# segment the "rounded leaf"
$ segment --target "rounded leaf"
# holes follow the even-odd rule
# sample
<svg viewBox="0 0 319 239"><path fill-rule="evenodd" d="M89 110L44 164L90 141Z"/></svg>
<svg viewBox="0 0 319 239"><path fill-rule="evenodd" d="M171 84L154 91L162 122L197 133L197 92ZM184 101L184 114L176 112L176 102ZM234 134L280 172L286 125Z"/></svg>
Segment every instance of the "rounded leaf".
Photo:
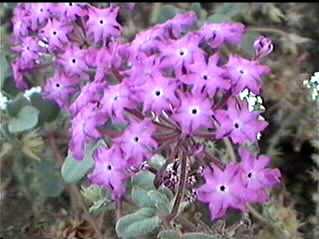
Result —
<svg viewBox="0 0 319 239"><path fill-rule="evenodd" d="M28 106L23 107L19 112L16 117L10 119L8 127L10 133L17 133L32 129L33 128L37 125L38 122L39 112L36 108L26 105Z"/></svg>
<svg viewBox="0 0 319 239"><path fill-rule="evenodd" d="M154 216L155 211L151 208L142 208L134 213L126 215L119 219L116 225L116 229L117 235L121 238L139 238L144 235L148 234L154 231L158 228L159 228L161 223L161 219L157 216Z"/></svg>

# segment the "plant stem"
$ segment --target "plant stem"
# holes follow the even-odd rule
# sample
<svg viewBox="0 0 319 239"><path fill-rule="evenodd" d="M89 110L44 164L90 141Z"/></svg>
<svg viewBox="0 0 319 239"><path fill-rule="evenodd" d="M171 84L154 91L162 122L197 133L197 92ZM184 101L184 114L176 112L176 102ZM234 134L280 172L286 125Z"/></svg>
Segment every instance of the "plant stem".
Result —
<svg viewBox="0 0 319 239"><path fill-rule="evenodd" d="M230 158L232 162L236 162L236 155L233 147L229 139L228 138L224 138L224 142L227 150L229 154Z"/></svg>
<svg viewBox="0 0 319 239"><path fill-rule="evenodd" d="M120 200L116 200L116 221L118 221L121 217L122 206L122 202Z"/></svg>
<svg viewBox="0 0 319 239"><path fill-rule="evenodd" d="M268 27L249 27L248 30L249 31L262 32L273 33L281 35L286 37L291 33L288 33L279 29Z"/></svg>
<svg viewBox="0 0 319 239"><path fill-rule="evenodd" d="M187 158L184 152L182 153L181 166L181 170L179 183L178 190L176 198L174 202L173 208L171 212L168 216L167 219L168 223L176 217L178 213L179 207L184 195L185 183L186 185L187 172L186 168L187 164Z"/></svg>

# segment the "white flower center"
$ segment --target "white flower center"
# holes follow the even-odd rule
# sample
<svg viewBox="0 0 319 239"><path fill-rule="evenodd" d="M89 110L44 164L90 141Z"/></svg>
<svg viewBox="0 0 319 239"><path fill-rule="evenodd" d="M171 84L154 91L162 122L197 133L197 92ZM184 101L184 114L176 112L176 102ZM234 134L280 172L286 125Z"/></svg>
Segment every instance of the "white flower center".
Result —
<svg viewBox="0 0 319 239"><path fill-rule="evenodd" d="M225 184L222 184L217 186L217 191L219 191L221 193L226 193L230 190L229 189Z"/></svg>
<svg viewBox="0 0 319 239"><path fill-rule="evenodd" d="M200 108L197 106L193 106L189 108L189 112L191 116L197 116L200 112Z"/></svg>
<svg viewBox="0 0 319 239"><path fill-rule="evenodd" d="M183 58L187 56L188 54L188 50L185 48L180 48L182 49L178 49L177 53L179 57L182 57Z"/></svg>

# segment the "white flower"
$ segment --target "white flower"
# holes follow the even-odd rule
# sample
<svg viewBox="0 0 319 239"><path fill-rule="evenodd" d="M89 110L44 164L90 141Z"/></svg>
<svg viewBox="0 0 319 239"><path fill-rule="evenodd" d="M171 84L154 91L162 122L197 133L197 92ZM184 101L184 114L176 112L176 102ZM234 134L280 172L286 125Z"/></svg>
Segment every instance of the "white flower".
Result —
<svg viewBox="0 0 319 239"><path fill-rule="evenodd" d="M315 72L313 76L308 80L303 81L303 85L307 88L308 88L310 92L311 98L313 101L318 100L319 100L319 72Z"/></svg>
<svg viewBox="0 0 319 239"><path fill-rule="evenodd" d="M0 110L5 110L8 102L9 102L8 98L1 93L1 90L0 92Z"/></svg>
<svg viewBox="0 0 319 239"><path fill-rule="evenodd" d="M32 94L37 93L41 93L41 87L39 86L37 87L33 87L30 89L25 91L24 95L30 102L30 98Z"/></svg>
<svg viewBox="0 0 319 239"><path fill-rule="evenodd" d="M243 100L247 101L248 105L248 108L250 112L257 110L258 111L264 111L265 109L265 108L262 104L263 102L261 97L259 96L257 96L246 88L246 89L240 92L240 99Z"/></svg>

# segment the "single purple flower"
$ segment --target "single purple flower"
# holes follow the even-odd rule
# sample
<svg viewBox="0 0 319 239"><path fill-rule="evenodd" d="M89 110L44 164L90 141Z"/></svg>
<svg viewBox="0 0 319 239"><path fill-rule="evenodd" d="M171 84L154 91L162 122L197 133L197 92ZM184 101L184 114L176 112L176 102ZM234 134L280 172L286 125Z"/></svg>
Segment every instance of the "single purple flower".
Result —
<svg viewBox="0 0 319 239"><path fill-rule="evenodd" d="M38 29L44 25L52 14L51 9L52 11L53 3L28 3L30 4L26 4L26 8L30 17L31 25L31 29L34 31L38 30Z"/></svg>
<svg viewBox="0 0 319 239"><path fill-rule="evenodd" d="M88 103L93 102L100 102L101 99L103 95L103 92L106 86L105 82L94 81L90 83L88 83L82 87L80 93L71 105L69 109L73 116L74 115L75 115L82 110L82 108L86 107Z"/></svg>
<svg viewBox="0 0 319 239"><path fill-rule="evenodd" d="M273 44L271 39L263 36L259 36L255 41L254 43L255 53L256 59L261 59L266 56L270 54L273 50Z"/></svg>
<svg viewBox="0 0 319 239"><path fill-rule="evenodd" d="M245 27L243 24L239 23L214 23L212 24L206 24L201 28L200 32L203 36L203 40L207 41L207 43L210 47L215 48L219 48L222 44L226 43L233 44L239 44L245 32Z"/></svg>
<svg viewBox="0 0 319 239"><path fill-rule="evenodd" d="M103 45L105 45L106 41L110 39L111 37L113 38L117 38L120 36L122 28L120 24L116 21L116 18L118 14L119 9L118 7L114 7L106 8L102 9L91 6L88 9L88 15L89 19L88 19L86 27L88 36L90 36L96 44L97 44L102 41Z"/></svg>
<svg viewBox="0 0 319 239"><path fill-rule="evenodd" d="M71 96L75 94L75 93L79 88L79 80L76 78L67 77L64 73L57 72L54 76L48 79L44 87L44 97L45 97L54 101L62 108L67 108L69 105L69 101Z"/></svg>
<svg viewBox="0 0 319 239"><path fill-rule="evenodd" d="M216 54L209 58L208 63L206 63L205 59L196 61L195 63L188 66L189 73L181 77L181 80L185 83L189 85L193 85L192 91L198 93L204 91L210 96L214 96L218 89L230 89L230 83L226 78L225 80L225 75L226 71L221 67L217 66L219 58L220 57Z"/></svg>
<svg viewBox="0 0 319 239"><path fill-rule="evenodd" d="M77 16L82 17L86 15L86 10L84 7L88 4L86 3L74 3L70 2L68 3L60 3L54 4L52 11L54 15L58 17L60 20L67 21L75 21Z"/></svg>
<svg viewBox="0 0 319 239"><path fill-rule="evenodd" d="M110 50L107 48L102 48L98 49L94 48L89 48L86 55L86 64L90 66L91 67L96 69L95 77L94 81L103 81L105 77L110 71L112 67L112 56Z"/></svg>
<svg viewBox="0 0 319 239"><path fill-rule="evenodd" d="M231 80L233 85L233 93L238 94L246 88L250 90L255 94L259 95L262 85L262 77L263 77L271 73L271 69L267 66L259 64L257 61L250 61L246 59L242 58L238 56L230 56L228 61L225 67Z"/></svg>
<svg viewBox="0 0 319 239"><path fill-rule="evenodd" d="M197 18L195 12L191 11L190 12L182 13L177 15L173 18L160 25L161 26L167 31L168 31L168 35L171 36L176 39L179 38L196 24Z"/></svg>
<svg viewBox="0 0 319 239"><path fill-rule="evenodd" d="M159 71L159 62L157 57L155 56L151 56L147 57L145 54L141 53L138 55L134 57L136 58L132 59L129 60L131 60L129 69L125 71L123 71L123 75L128 76L128 84L131 86L138 87L142 85L148 81L152 78L154 78L153 75L155 75L160 76Z"/></svg>
<svg viewBox="0 0 319 239"><path fill-rule="evenodd" d="M228 100L227 110L217 110L214 115L214 116L218 123L216 133L216 138L218 139L229 136L234 144L242 144L248 142L256 142L258 133L262 131L267 127L268 123L264 120L258 120L260 113L258 112L249 112L247 101L239 101L234 98Z"/></svg>
<svg viewBox="0 0 319 239"><path fill-rule="evenodd" d="M250 194L249 200L253 202L259 202L263 203L268 200L268 196L264 190L274 186L280 183L281 174L279 169L266 168L269 164L271 160L268 156L261 155L257 157L250 152L246 149L240 146L239 151L242 160L240 164L239 174L244 185L248 190L254 191L254 193Z"/></svg>
<svg viewBox="0 0 319 239"><path fill-rule="evenodd" d="M42 52L42 48L38 45L39 40L30 36L28 36L21 39L21 42L18 42L16 46L12 47L12 50L20 53L20 55L19 60L22 67L28 67L33 66L40 57L40 53Z"/></svg>
<svg viewBox="0 0 319 239"><path fill-rule="evenodd" d="M198 195L198 199L205 203L209 203L209 207L211 215L212 220L223 217L226 212L228 208L238 209L242 211L246 211L246 203L243 199L245 194L247 193L245 187L241 183L238 177L237 170L238 172L238 164L229 164L222 172L217 166L212 165L213 171L209 166L205 169L203 174L205 179L205 183L197 189Z"/></svg>
<svg viewBox="0 0 319 239"><path fill-rule="evenodd" d="M58 48L60 49L65 47L65 46L69 41L68 36L67 36L72 30L72 26L65 23L66 22L59 21L55 19L50 19L45 26L40 31L40 36L44 41L48 43L50 51L51 50L55 50Z"/></svg>
<svg viewBox="0 0 319 239"><path fill-rule="evenodd" d="M71 138L70 142L69 147L75 159L82 160L84 155L85 149L85 145L89 142L96 140L102 136L97 127L103 126L109 118L100 110L100 106L98 102L90 103L85 106L87 107L82 108L80 112L72 119L71 124Z"/></svg>
<svg viewBox="0 0 319 239"><path fill-rule="evenodd" d="M105 148L98 148L94 155L95 165L94 169L88 176L91 183L99 186L103 187L112 191L112 196L114 200L119 199L123 196L126 191L126 182L129 177L126 170L127 166L126 162L123 158L121 152L118 147L113 147L109 149Z"/></svg>
<svg viewBox="0 0 319 239"><path fill-rule="evenodd" d="M203 58L204 54L203 50L198 47L200 38L198 34L194 33L188 33L188 34L177 40L169 42L171 44L162 43L160 47L161 55L160 53L161 61L162 68L171 67L175 69L177 75L183 73L183 70L187 69L189 65L194 63L198 59Z"/></svg>
<svg viewBox="0 0 319 239"><path fill-rule="evenodd" d="M180 95L181 101L181 107L177 108L176 113L172 116L179 124L181 128L183 133L188 134L192 134L201 127L209 128L212 124L212 115L213 113L211 109L212 105L209 99L203 95L199 94L191 95Z"/></svg>
<svg viewBox="0 0 319 239"><path fill-rule="evenodd" d="M114 139L114 143L118 144L121 148L123 152L124 159L127 160L129 165L132 166L139 167L144 160L150 159L152 154L157 147L157 142L152 138L155 128L151 121L146 120L139 122L131 122L128 127L120 137Z"/></svg>
<svg viewBox="0 0 319 239"><path fill-rule="evenodd" d="M86 55L87 51L85 49L81 49L73 43L72 45L65 49L65 52L59 56L57 61L59 65L63 68L63 71L67 74L71 76L75 76L83 78L88 78L88 76L87 72L89 69L87 64L86 63Z"/></svg>
<svg viewBox="0 0 319 239"><path fill-rule="evenodd" d="M172 107L178 105L179 101L175 94L176 94L177 85L175 79L171 78L163 77L160 72L153 72L151 77L139 88L141 92L138 92L138 97L143 104L143 111L146 112L152 111L159 115L164 110L171 110Z"/></svg>
<svg viewBox="0 0 319 239"><path fill-rule="evenodd" d="M19 3L14 10L14 15L12 19L13 32L15 37L17 38L27 36L30 32L31 23L30 22L30 17L28 16L28 12L26 8L26 4L22 3Z"/></svg>
<svg viewBox="0 0 319 239"><path fill-rule="evenodd" d="M157 25L153 27L144 31L140 32L136 34L135 38L131 43L132 48L136 51L141 51L149 55L150 55L159 51L159 44L165 39L164 36L164 31L165 29L159 25Z"/></svg>
<svg viewBox="0 0 319 239"><path fill-rule="evenodd" d="M114 120L120 123L123 123L127 121L125 117L125 108L133 108L135 107L135 103L131 98L131 92L128 87L126 82L125 81L123 82L115 85L111 85L107 88L104 91L104 95L101 101L103 105L103 111L107 113L110 118L111 116L112 120Z"/></svg>

